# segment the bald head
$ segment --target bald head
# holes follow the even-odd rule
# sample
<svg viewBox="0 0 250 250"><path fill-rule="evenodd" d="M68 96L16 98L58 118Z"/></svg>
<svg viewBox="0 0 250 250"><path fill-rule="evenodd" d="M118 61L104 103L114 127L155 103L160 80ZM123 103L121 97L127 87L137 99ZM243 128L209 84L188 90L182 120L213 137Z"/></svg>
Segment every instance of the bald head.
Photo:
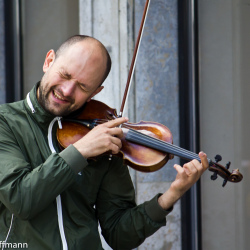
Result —
<svg viewBox="0 0 250 250"><path fill-rule="evenodd" d="M103 89L101 85L107 76L110 70L111 62L109 55L105 47L97 40L91 37L83 36L74 36L63 43L57 51L51 50L47 53L43 66L44 73L37 91L37 98L42 107L51 114L59 116L65 116L80 108Z"/></svg>
<svg viewBox="0 0 250 250"><path fill-rule="evenodd" d="M99 50L101 54L102 53L105 58L106 64L106 68L103 75L101 82L101 84L104 82L108 75L110 71L111 67L111 59L109 54L107 50L103 44L98 40L92 37L84 35L75 35L66 40L58 49L56 52L55 60L66 53L70 48L80 42L87 45L86 48L90 48L94 50Z"/></svg>

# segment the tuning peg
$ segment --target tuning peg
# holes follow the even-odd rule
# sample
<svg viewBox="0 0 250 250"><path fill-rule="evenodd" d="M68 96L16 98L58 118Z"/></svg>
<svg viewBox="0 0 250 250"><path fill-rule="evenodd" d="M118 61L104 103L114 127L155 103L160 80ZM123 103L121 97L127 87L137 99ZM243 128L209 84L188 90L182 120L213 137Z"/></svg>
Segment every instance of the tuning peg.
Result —
<svg viewBox="0 0 250 250"><path fill-rule="evenodd" d="M222 187L225 187L226 183L227 185L227 180L225 178L222 185Z"/></svg>
<svg viewBox="0 0 250 250"><path fill-rule="evenodd" d="M216 163L217 163L222 160L222 159L221 155L216 155L215 158Z"/></svg>
<svg viewBox="0 0 250 250"><path fill-rule="evenodd" d="M222 160L222 159L221 155L216 155L215 158L215 162L217 163ZM211 180L216 180L217 178L217 174L215 171L212 176L211 174Z"/></svg>
<svg viewBox="0 0 250 250"><path fill-rule="evenodd" d="M211 180L216 180L217 178L217 173L215 171L212 176L211 174Z"/></svg>
<svg viewBox="0 0 250 250"><path fill-rule="evenodd" d="M229 169L231 164L231 162L228 162L226 165L226 169Z"/></svg>

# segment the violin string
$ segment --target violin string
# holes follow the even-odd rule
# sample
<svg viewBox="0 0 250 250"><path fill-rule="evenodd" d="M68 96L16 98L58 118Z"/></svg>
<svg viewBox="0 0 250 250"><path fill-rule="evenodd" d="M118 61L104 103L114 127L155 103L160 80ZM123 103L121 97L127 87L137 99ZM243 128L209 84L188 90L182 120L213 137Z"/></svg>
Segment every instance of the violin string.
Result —
<svg viewBox="0 0 250 250"><path fill-rule="evenodd" d="M199 155L195 153L182 148L178 146L165 141L161 140L157 138L146 135L133 129L131 129L129 125L127 125L124 123L122 127L127 128L134 131L139 142L142 137L148 141L149 143L153 142L164 147L174 150L177 154L183 154L190 158L191 159L196 159L200 161ZM106 119L96 119L95 122L97 125L102 124L110 120Z"/></svg>
<svg viewBox="0 0 250 250"><path fill-rule="evenodd" d="M170 148L177 150L179 152L185 153L193 157L198 158L199 158L198 155L192 152L185 149L180 148L180 147L165 141L159 139L154 137L149 136L133 129L129 129L132 130L138 135L138 139L140 139L140 136L144 137L144 138L149 140L149 142L151 141L155 141L153 142L158 143L162 145L163 146L168 146ZM127 127L126 125L123 127Z"/></svg>
<svg viewBox="0 0 250 250"><path fill-rule="evenodd" d="M174 150L174 154L176 154L181 156L185 156L189 158L190 159L195 159L200 160L199 156L196 154L192 152L185 149L183 149L177 146L167 142L162 141L156 138L153 139L153 140L158 143L161 144L168 149L170 149Z"/></svg>
<svg viewBox="0 0 250 250"><path fill-rule="evenodd" d="M142 140L142 137L148 141L149 143L153 142L157 144L162 146L162 147L174 150L177 155L183 155L190 158L191 159L196 159L200 161L200 159L198 155L192 152L185 149L183 149L177 146L167 142L161 140L144 134L132 129L134 133L133 136L137 137L138 143Z"/></svg>

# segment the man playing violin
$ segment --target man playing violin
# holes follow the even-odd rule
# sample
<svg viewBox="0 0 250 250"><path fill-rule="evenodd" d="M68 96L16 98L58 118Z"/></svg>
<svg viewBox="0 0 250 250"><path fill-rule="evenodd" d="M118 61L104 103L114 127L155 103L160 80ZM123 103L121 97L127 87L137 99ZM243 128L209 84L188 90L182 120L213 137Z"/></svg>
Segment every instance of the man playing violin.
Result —
<svg viewBox="0 0 250 250"><path fill-rule="evenodd" d="M103 89L102 83L109 73L111 65L110 57L104 46L97 40L90 37L77 35L68 39L55 53L52 49L47 53L43 67L44 74L40 82L36 84L24 100L15 103L1 105L0 114L0 241L5 243L4 249L7 249L7 243L28 243L30 249L102 249L98 228L99 223L103 235L108 244L114 249L131 249L140 245L144 240L166 224L166 216L171 212L174 205L181 197L200 177L208 167L208 161L205 153L199 152L201 162L194 160L181 166L175 164L177 174L169 189L164 194L158 194L149 201L136 206L135 199L135 193L128 169L123 163L122 159L115 156L120 151L123 130L118 126L128 121L124 116L97 126L86 135L72 145L63 150L59 148L56 137L56 129L60 124L60 117L65 117L77 111L94 96ZM113 156L111 160L104 152L112 152Z"/></svg>

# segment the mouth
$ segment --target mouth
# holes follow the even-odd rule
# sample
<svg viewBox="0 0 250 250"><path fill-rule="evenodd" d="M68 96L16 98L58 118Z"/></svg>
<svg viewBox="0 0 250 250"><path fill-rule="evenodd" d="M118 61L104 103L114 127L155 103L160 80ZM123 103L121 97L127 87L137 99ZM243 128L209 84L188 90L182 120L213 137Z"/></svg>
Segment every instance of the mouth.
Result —
<svg viewBox="0 0 250 250"><path fill-rule="evenodd" d="M54 90L52 92L55 99L56 99L62 102L68 102L68 100L63 98L59 93Z"/></svg>

